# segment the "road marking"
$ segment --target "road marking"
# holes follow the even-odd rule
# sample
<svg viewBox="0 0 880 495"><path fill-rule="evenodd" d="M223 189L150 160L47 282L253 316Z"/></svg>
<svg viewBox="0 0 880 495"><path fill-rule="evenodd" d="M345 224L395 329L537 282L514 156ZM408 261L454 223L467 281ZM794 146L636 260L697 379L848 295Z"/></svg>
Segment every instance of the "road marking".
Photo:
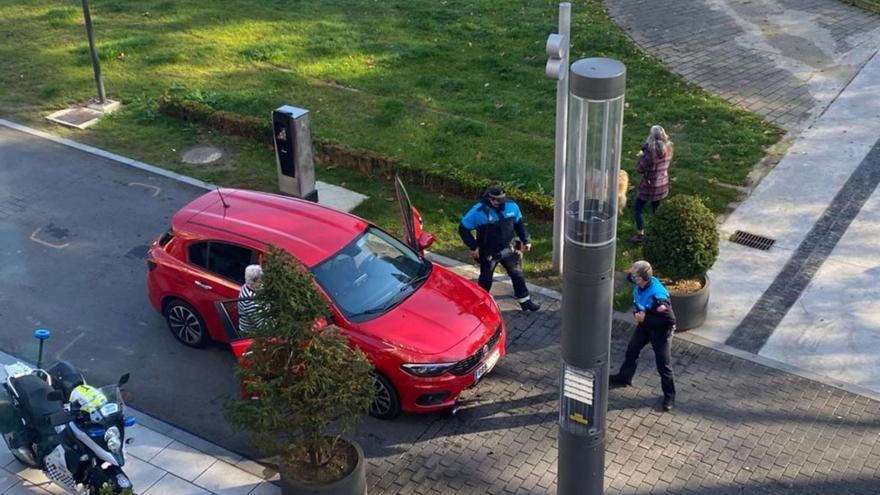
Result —
<svg viewBox="0 0 880 495"><path fill-rule="evenodd" d="M151 189L155 190L154 191L152 195L154 197L158 196L161 190L158 186L152 185L136 182L132 182L127 185L132 186L139 186Z"/></svg>
<svg viewBox="0 0 880 495"><path fill-rule="evenodd" d="M56 355L56 360L61 360L62 355L68 351L74 344L84 336L85 336L85 332L82 332L77 336L68 344L59 351Z"/></svg>
<svg viewBox="0 0 880 495"><path fill-rule="evenodd" d="M51 243L47 241L42 240L36 237L39 232L41 231L42 227L38 227L30 236L30 240L49 247L56 249L62 249L68 246L71 242L67 242L62 244L57 244Z"/></svg>

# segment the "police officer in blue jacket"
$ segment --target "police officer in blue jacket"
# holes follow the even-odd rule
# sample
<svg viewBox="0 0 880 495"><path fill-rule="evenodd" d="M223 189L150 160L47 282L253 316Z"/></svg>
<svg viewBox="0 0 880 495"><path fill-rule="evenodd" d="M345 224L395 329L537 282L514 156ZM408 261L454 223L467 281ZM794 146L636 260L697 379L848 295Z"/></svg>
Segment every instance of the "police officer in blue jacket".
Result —
<svg viewBox="0 0 880 495"><path fill-rule="evenodd" d="M614 388L630 386L636 370L637 362L641 350L650 342L655 354L656 367L661 379L661 385L664 395L662 405L663 411L669 411L674 407L675 399L674 375L670 365L671 357L670 345L675 328L676 319L671 305L668 291L654 275L651 265L646 261L640 260L632 264L628 278L634 285L634 306L633 311L637 326L628 344L624 361L618 373L609 377L610 386Z"/></svg>
<svg viewBox="0 0 880 495"><path fill-rule="evenodd" d="M488 292L491 288L495 269L499 263L504 267L512 281L516 298L523 311L538 311L540 306L531 300L520 263L523 252L531 249L529 235L525 227L520 209L514 201L508 199L501 186L495 186L486 190L479 201L463 217L459 226L459 235L480 265L479 285ZM514 249L511 245L515 234L523 246L519 249ZM476 239L471 233L476 230Z"/></svg>

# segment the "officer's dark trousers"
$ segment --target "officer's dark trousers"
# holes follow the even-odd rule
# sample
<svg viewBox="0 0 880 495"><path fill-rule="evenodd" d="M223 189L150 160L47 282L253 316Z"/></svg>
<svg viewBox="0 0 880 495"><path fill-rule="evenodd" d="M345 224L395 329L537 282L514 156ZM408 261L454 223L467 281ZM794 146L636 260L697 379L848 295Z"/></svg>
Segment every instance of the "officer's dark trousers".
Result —
<svg viewBox="0 0 880 495"><path fill-rule="evenodd" d="M635 330L628 344L624 361L620 369L619 375L626 383L631 383L636 370L638 358L642 349L650 342L654 351L656 363L656 367L661 379L661 384L665 399L675 399L674 375L670 366L671 356L670 348L673 330L663 330L649 329L639 324Z"/></svg>
<svg viewBox="0 0 880 495"><path fill-rule="evenodd" d="M494 271L496 267L499 263L504 267L512 282L514 289L515 296L519 301L529 297L529 293L521 267L519 255L514 254L498 260L480 257L480 272L478 284L488 292L492 287Z"/></svg>

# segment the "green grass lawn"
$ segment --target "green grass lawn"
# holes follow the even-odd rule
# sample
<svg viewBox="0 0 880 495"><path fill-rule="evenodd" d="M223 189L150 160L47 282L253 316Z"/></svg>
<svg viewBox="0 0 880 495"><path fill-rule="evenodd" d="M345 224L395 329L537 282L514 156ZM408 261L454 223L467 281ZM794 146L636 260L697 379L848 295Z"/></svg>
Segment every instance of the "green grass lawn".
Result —
<svg viewBox="0 0 880 495"><path fill-rule="evenodd" d="M156 98L167 89L180 88L221 110L268 118L271 109L292 103L312 111L313 136L392 156L417 167L454 166L476 176L506 181L529 191L552 194L555 83L544 78L544 41L557 28L557 1L490 0L449 1L345 0L334 2L275 0L225 0L177 2L169 0L92 0L92 14L109 95L126 103L123 110L83 133L52 127L52 131L209 181L268 190L274 188L274 161L271 149L198 129L157 114ZM720 213L737 193L724 184L739 185L781 132L756 117L686 83L640 52L607 17L600 2L587 0L573 5L573 60L588 56L607 56L622 60L628 68L624 166L633 176L634 156L652 123L664 124L677 145L672 171L674 193L696 193L706 198L711 209ZM95 90L78 2L0 0L0 115L45 128L41 115L94 96ZM385 226L397 221L389 181L382 177L363 177L341 169L319 168L318 179L345 185L372 197L355 212ZM456 223L473 198L443 197L411 188L431 230L439 234L438 251L453 255L463 254L455 233ZM188 167L179 162L180 151L193 144L220 144L229 154L221 167ZM550 225L533 221L530 226L537 243L527 269L532 276L548 274ZM618 256L624 265L637 249L623 241ZM620 224L621 237L633 232L631 215L625 214Z"/></svg>

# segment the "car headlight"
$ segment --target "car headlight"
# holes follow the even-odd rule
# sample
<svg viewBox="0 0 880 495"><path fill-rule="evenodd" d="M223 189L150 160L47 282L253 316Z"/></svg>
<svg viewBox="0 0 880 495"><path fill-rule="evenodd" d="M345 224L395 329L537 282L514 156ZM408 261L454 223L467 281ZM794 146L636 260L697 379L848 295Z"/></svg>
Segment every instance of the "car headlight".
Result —
<svg viewBox="0 0 880 495"><path fill-rule="evenodd" d="M402 368L409 373L421 377L432 377L441 375L457 364L458 363L407 363L402 365Z"/></svg>
<svg viewBox="0 0 880 495"><path fill-rule="evenodd" d="M118 453L122 445L120 433L118 428L114 426L108 429L104 435L104 439L107 445L111 452Z"/></svg>

